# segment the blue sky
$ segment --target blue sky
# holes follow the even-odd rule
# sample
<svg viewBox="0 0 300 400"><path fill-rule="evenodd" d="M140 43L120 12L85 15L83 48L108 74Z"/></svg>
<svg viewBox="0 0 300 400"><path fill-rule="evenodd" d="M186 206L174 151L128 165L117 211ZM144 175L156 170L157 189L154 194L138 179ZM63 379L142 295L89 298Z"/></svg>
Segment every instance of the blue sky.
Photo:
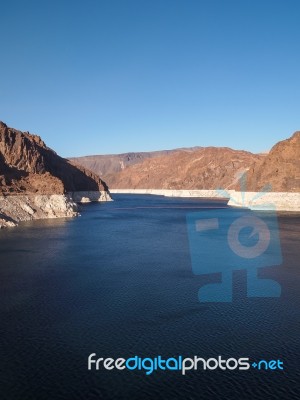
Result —
<svg viewBox="0 0 300 400"><path fill-rule="evenodd" d="M19 1L11 0L1 3L0 119L10 126L41 135L47 144L63 156L144 151L194 146L226 146L258 152L268 149L277 141L287 137L300 128L300 32L299 28L300 2L291 0L223 0L147 0Z"/></svg>

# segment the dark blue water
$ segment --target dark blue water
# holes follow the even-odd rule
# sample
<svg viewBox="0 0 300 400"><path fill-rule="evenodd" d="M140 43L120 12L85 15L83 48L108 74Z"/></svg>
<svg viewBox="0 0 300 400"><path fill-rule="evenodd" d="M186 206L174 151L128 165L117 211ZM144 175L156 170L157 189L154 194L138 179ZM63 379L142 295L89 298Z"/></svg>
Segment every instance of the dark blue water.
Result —
<svg viewBox="0 0 300 400"><path fill-rule="evenodd" d="M279 221L283 261L283 266L263 270L262 275L275 279L282 285L282 297L273 299L249 299L246 295L246 277L244 271L234 271L234 295L232 303L200 303L197 296L199 288L208 278L192 274L186 223L186 212L218 208L225 205L201 200L171 199L152 196L115 195L115 201L107 204L92 204L83 206L81 218L25 223L16 229L0 231L0 358L0 397L7 400L63 399L300 399L300 264L300 215L279 215ZM284 362L284 371L189 371L185 377L177 371L157 371L147 377L144 371L87 371L87 356L94 352L100 357L125 358L136 355L143 357L201 356L207 358L216 356L280 359Z"/></svg>

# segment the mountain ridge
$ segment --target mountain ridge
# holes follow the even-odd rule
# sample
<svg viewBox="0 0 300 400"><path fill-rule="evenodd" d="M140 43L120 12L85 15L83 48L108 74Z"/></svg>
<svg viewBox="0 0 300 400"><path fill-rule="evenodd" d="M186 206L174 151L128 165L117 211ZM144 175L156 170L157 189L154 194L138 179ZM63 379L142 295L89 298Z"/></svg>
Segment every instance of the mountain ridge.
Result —
<svg viewBox="0 0 300 400"><path fill-rule="evenodd" d="M137 153L127 153L112 155L87 156L78 158L71 158L74 163L80 163L102 176L112 189L198 189L202 190L215 189L220 187L230 189L239 190L238 177L243 173L247 172L247 180L246 191L260 191L266 184L270 184L273 191L284 191L300 192L300 132L297 131L289 138L275 144L270 151L256 154L243 150L237 150L226 147L206 147L198 146L191 148L185 148L149 153L145 152Z"/></svg>
<svg viewBox="0 0 300 400"><path fill-rule="evenodd" d="M39 136L24 132L8 127L4 122L0 121L0 193L5 194L27 193L36 194L62 194L73 191L109 191L106 183L96 174L81 166L73 164L72 162L59 156L56 152L49 148Z"/></svg>
<svg viewBox="0 0 300 400"><path fill-rule="evenodd" d="M247 186L249 190L260 191L265 184L271 184L271 191L286 192L300 192L300 131L296 131L292 136L284 140L277 142L271 149L264 159L263 159L251 166L247 175Z"/></svg>

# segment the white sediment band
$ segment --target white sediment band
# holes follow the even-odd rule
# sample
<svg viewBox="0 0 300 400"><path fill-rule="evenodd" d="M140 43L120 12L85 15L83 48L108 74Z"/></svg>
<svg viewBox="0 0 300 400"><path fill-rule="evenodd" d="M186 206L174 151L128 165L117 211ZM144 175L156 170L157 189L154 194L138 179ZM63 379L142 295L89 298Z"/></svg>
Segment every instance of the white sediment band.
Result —
<svg viewBox="0 0 300 400"><path fill-rule="evenodd" d="M69 192L68 194L75 202L80 203L98 202L105 201L110 201L112 200L108 192L104 191L76 191L74 192Z"/></svg>
<svg viewBox="0 0 300 400"><path fill-rule="evenodd" d="M110 189L110 193L139 194L148 194L165 196L170 197L193 197L214 198L221 198L220 194L215 190L189 190L157 189ZM233 190L229 190L228 193L234 192Z"/></svg>
<svg viewBox="0 0 300 400"><path fill-rule="evenodd" d="M108 192L91 191L89 192L77 192L69 193L65 195L61 194L47 195L16 195L0 196L0 228L16 226L21 221L68 217L73 217L78 215L78 207L76 203L80 202L103 201L110 201L111 198Z"/></svg>
<svg viewBox="0 0 300 400"><path fill-rule="evenodd" d="M69 196L63 195L11 195L7 196L0 196L0 227L5 227L14 226L21 221L66 217L72 217L78 215L77 206Z"/></svg>
<svg viewBox="0 0 300 400"><path fill-rule="evenodd" d="M251 209L262 209L262 210L275 208L276 211L287 211L300 212L300 193L284 192L270 192L265 194L254 192L237 192L237 191L232 194L228 204L232 206L247 207Z"/></svg>
<svg viewBox="0 0 300 400"><path fill-rule="evenodd" d="M109 193L130 194L145 194L160 195L169 197L212 198L220 199L223 198L228 198L228 206L245 207L252 209L260 210L274 209L278 211L287 211L300 212L300 193L282 192L259 193L257 192L241 192L233 190L227 190L228 196L221 194L216 190L191 190L145 189L111 189Z"/></svg>

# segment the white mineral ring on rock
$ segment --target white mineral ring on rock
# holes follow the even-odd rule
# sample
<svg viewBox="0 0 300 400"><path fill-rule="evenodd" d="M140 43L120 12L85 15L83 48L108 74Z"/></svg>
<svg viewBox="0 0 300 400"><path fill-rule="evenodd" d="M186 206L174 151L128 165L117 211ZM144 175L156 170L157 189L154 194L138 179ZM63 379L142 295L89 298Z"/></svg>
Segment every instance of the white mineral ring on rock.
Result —
<svg viewBox="0 0 300 400"><path fill-rule="evenodd" d="M233 252L239 256L243 258L250 259L255 258L259 256L265 252L269 245L270 241L270 231L266 223L257 217L255 216L242 216L233 222L230 227L228 231L228 243ZM240 231L245 228L251 227L252 231L248 238L250 238L257 233L259 237L257 243L253 246L248 247L240 243L239 238Z"/></svg>

